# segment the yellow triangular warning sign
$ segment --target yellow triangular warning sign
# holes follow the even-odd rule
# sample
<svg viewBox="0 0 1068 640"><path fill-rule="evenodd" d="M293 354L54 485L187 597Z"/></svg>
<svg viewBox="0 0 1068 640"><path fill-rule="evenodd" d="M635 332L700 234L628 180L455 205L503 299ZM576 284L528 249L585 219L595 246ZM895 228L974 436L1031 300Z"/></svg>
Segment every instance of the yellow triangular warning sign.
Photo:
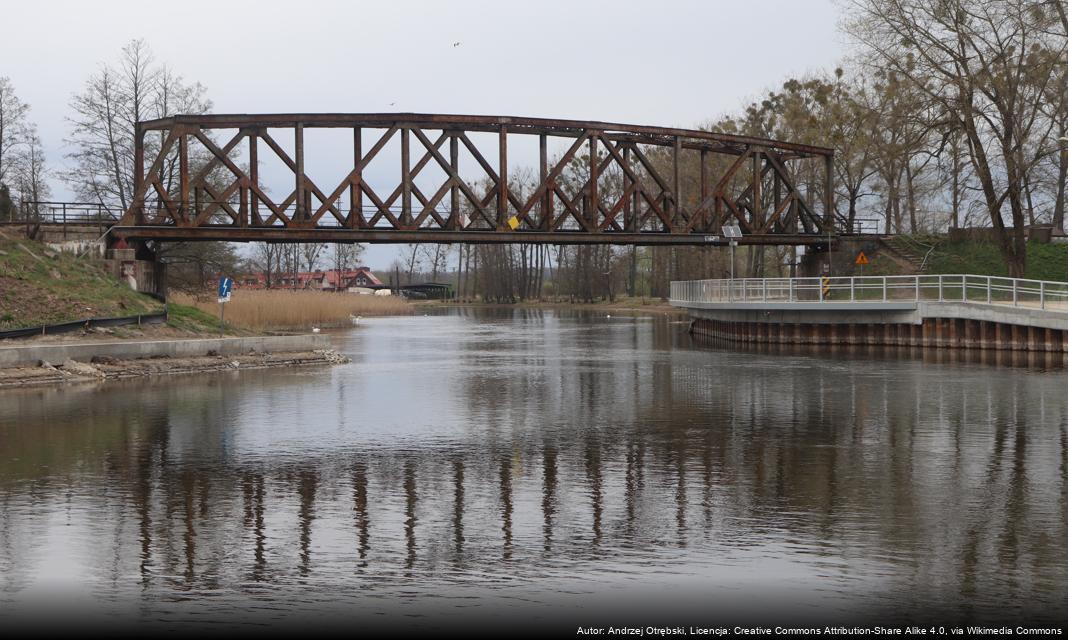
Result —
<svg viewBox="0 0 1068 640"><path fill-rule="evenodd" d="M856 265L865 265L869 264L869 260L865 253L862 250L857 256L855 262Z"/></svg>

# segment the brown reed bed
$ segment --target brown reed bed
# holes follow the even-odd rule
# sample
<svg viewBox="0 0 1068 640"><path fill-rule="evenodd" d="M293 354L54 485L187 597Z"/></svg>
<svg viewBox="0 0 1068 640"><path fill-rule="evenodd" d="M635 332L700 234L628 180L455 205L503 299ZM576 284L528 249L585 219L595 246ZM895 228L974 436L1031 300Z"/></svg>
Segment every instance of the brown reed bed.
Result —
<svg viewBox="0 0 1068 640"><path fill-rule="evenodd" d="M398 296L380 296L301 290L244 290L238 289L233 292L230 302L226 304L225 319L228 324L252 330L305 329L316 327L334 327L350 325L352 316L406 315L412 313L412 307L406 300ZM195 296L179 293L171 296L171 300L178 304L194 306L216 316L220 310L215 296Z"/></svg>

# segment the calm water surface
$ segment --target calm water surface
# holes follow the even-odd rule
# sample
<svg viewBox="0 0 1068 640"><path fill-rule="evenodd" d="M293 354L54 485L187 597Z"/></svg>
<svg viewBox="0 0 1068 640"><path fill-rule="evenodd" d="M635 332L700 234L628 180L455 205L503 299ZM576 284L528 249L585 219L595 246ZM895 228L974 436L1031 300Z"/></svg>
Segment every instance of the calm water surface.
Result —
<svg viewBox="0 0 1068 640"><path fill-rule="evenodd" d="M832 622L897 611L949 619L1059 618L1068 595L1068 374L1061 370L932 361L892 354L757 353L694 343L679 320L520 310L458 311L435 316L375 319L333 337L353 363L331 368L256 371L0 393L0 624L31 621L60 611L72 621L242 626L313 621L343 624L349 620L604 622L715 624L750 616Z"/></svg>

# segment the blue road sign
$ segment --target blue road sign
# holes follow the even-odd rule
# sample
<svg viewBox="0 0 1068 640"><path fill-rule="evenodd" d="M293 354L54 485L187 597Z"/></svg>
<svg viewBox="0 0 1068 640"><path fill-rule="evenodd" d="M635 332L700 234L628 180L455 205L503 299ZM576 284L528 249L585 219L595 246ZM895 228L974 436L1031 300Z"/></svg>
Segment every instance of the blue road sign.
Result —
<svg viewBox="0 0 1068 640"><path fill-rule="evenodd" d="M227 277L223 277L219 279L218 292L218 296L221 301L229 299L233 284L232 278Z"/></svg>

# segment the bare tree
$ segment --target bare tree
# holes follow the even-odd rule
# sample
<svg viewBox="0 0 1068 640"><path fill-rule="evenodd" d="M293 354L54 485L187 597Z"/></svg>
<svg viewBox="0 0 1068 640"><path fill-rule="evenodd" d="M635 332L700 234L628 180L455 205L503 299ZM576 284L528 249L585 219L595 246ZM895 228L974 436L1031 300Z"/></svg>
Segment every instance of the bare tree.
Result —
<svg viewBox="0 0 1068 640"><path fill-rule="evenodd" d="M421 254L420 245L416 244L408 244L403 246L400 252L400 265L405 270L406 276L406 284L411 284L415 273L421 262ZM399 280L396 285L400 286Z"/></svg>
<svg viewBox="0 0 1068 640"><path fill-rule="evenodd" d="M440 273L446 269L447 261L451 253L452 246L447 244L436 243L421 246L422 263L430 269L430 281L437 282Z"/></svg>
<svg viewBox="0 0 1068 640"><path fill-rule="evenodd" d="M51 190L48 181L51 173L46 164L41 142L35 131L31 131L27 138L25 147L18 156L17 169L17 181L22 203L35 202L46 200L51 197Z"/></svg>
<svg viewBox="0 0 1068 640"><path fill-rule="evenodd" d="M256 270L264 274L266 288L271 289L274 283L274 276L280 272L283 255L285 253L285 245L277 243L264 242L256 244L254 250L251 261Z"/></svg>
<svg viewBox="0 0 1068 640"><path fill-rule="evenodd" d="M966 142L967 156L976 176L999 248L1011 275L1022 278L1026 268L1026 187L1031 169L1047 154L1053 122L1042 116L1046 94L1058 67L1065 64L1068 36L1053 27L1061 17L1049 9L1050 3L1020 0L850 0L851 15L846 28L867 50L871 64L908 82L913 90L925 98L946 124L960 130ZM1004 207L1007 203L1011 228L1006 226Z"/></svg>
<svg viewBox="0 0 1068 640"><path fill-rule="evenodd" d="M116 204L123 210L127 209L133 197L134 153L135 124L139 121L165 117L176 114L201 114L210 110L211 102L205 97L206 89L198 83L187 83L166 66L155 62L151 50L143 40L134 40L124 47L117 66L105 64L87 80L82 91L74 96L70 105L75 115L70 120L72 128L67 143L75 148L68 156L75 166L64 174L64 178L81 198L106 204ZM162 139L162 133L158 136L148 135L145 140L145 156L152 157L158 152ZM176 161L170 160L164 168L165 189L172 193Z"/></svg>
<svg viewBox="0 0 1068 640"><path fill-rule="evenodd" d="M325 243L305 243L300 246L300 255L305 270L309 272L316 271L319 267L323 251L327 248Z"/></svg>
<svg viewBox="0 0 1068 640"><path fill-rule="evenodd" d="M10 184L10 180L15 174L16 154L27 142L27 138L33 131L27 117L29 106L19 100L8 77L0 77L0 184Z"/></svg>

